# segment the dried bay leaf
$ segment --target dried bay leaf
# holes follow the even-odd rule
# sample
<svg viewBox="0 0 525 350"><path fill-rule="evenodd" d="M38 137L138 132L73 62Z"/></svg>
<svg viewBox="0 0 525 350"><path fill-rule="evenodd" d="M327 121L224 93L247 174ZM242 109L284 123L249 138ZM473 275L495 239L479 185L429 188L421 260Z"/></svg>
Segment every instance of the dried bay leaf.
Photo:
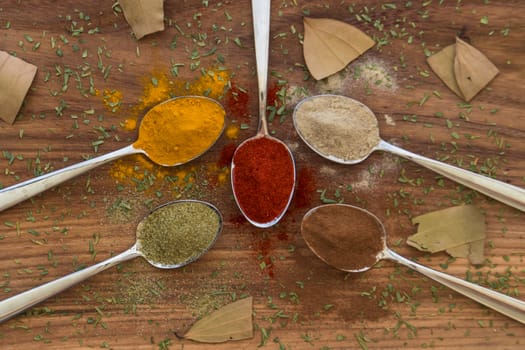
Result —
<svg viewBox="0 0 525 350"><path fill-rule="evenodd" d="M494 79L499 72L496 66L484 55L477 49L458 38L456 38L456 54L454 64L454 68L456 81L466 101L469 101L493 79Z"/></svg>
<svg viewBox="0 0 525 350"><path fill-rule="evenodd" d="M164 0L119 0L119 4L123 12L127 22L129 23L137 39L140 39L144 36L155 32L164 30Z"/></svg>
<svg viewBox="0 0 525 350"><path fill-rule="evenodd" d="M464 258L468 258L471 264L477 265L478 264L482 264L484 260L484 249L485 239L474 241L470 242L470 243L447 249L446 252L450 255L454 257Z"/></svg>
<svg viewBox="0 0 525 350"><path fill-rule="evenodd" d="M37 71L37 67L3 51L0 51L0 119L12 125L22 105L24 99L33 81Z"/></svg>
<svg viewBox="0 0 525 350"><path fill-rule="evenodd" d="M327 77L343 69L352 61L374 46L374 40L357 28L347 23L332 19L322 18L307 18L305 17L303 21L304 25L304 35L303 52L306 64L312 76L317 80Z"/></svg>
<svg viewBox="0 0 525 350"><path fill-rule="evenodd" d="M184 338L206 343L217 343L235 340L247 339L253 337L253 322L252 317L253 301L253 297L247 297L226 305L216 310L210 314L197 321L188 331L184 336Z"/></svg>
<svg viewBox="0 0 525 350"><path fill-rule="evenodd" d="M457 45L453 44L446 47L437 53L427 58L427 62L435 73L455 94L464 99L463 95L456 81L454 69L454 62L456 54L456 46Z"/></svg>
<svg viewBox="0 0 525 350"><path fill-rule="evenodd" d="M456 38L456 43L448 46L427 59L428 64L439 78L457 95L464 100L468 102L478 93L490 83L499 72L496 66L485 56L478 50L465 42L459 38Z"/></svg>
<svg viewBox="0 0 525 350"><path fill-rule="evenodd" d="M455 257L463 257L468 258L474 264L480 264L483 260L484 240L486 236L485 219L481 211L476 207L472 205L464 205L444 209L424 214L413 218L411 223L418 224L417 233L408 237L407 244L419 250L433 253L441 251L445 251Z"/></svg>

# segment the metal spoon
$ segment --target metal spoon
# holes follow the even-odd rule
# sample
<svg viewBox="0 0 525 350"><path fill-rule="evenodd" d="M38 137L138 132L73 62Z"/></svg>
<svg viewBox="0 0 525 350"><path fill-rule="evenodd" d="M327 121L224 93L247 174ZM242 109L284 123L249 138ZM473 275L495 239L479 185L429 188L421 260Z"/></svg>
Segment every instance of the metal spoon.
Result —
<svg viewBox="0 0 525 350"><path fill-rule="evenodd" d="M194 155L183 162L174 164L164 164L147 153L148 152L140 147L140 136L143 131L140 127L138 139L132 144L118 150L57 170L0 190L0 211L4 210L16 204L32 197L42 192L88 171L96 167L107 163L118 158L129 155L141 153L147 156L154 162L163 166L176 166L190 161L198 157L212 147L220 136L224 128L224 122L223 120L222 127L214 139L210 139L210 143L208 147L201 152ZM183 99L193 99L200 100L201 103L207 103L217 105L223 111L223 107L216 101L207 97L197 96L185 96L183 97L178 97L167 100L155 106L146 113L142 120L142 122L148 118L155 118L159 107L166 104L176 103Z"/></svg>
<svg viewBox="0 0 525 350"><path fill-rule="evenodd" d="M113 257L86 268L49 282L1 301L0 302L0 323L29 308L49 298L94 275L118 264L142 255L152 266L163 269L170 269L182 267L196 260L209 250L216 240L222 229L223 218L218 209L209 203L193 200L181 200L165 204L158 207L141 221L137 228L137 241L131 248ZM166 206L170 206L179 205L190 202L210 208L217 216L219 222L217 231L213 239L209 242L208 246L196 255L194 255L179 263L171 265L168 265L156 262L146 256L142 250L141 242L139 239L139 229L141 224L152 214L156 211Z"/></svg>
<svg viewBox="0 0 525 350"><path fill-rule="evenodd" d="M324 152L305 135L303 130L298 126L297 117L306 104L316 101L322 104L323 100L332 99L336 98L365 110L375 118L374 114L368 107L353 99L344 96L332 95L318 95L307 98L299 103L295 108L293 115L294 125L301 139L314 151L323 157L332 161L343 164L355 164L363 161L374 151L385 151L403 157L432 170L461 184L467 186L499 201L525 212L525 189L512 185L466 170L438 161L410 152L386 142L379 138L379 129L377 125L367 132L373 133L377 133L376 144L362 145L367 148L364 156L356 159L348 159ZM320 120L324 117L322 111L315 116ZM339 140L341 143L350 142L341 137ZM348 113L347 117L351 119L352 115Z"/></svg>
<svg viewBox="0 0 525 350"><path fill-rule="evenodd" d="M322 260L340 270L351 272L360 272L368 270L378 261L384 259L391 260L410 268L484 305L520 322L525 324L525 302L421 265L402 256L389 249L386 244L386 233L383 225L377 217L366 210L354 206L341 204L329 204L316 207L305 214L301 226L302 235L310 249ZM353 241L358 239L361 243L368 242L367 246L361 246ZM325 224L337 222L337 226ZM340 230L341 226L345 226L348 230ZM356 259L357 254L360 258Z"/></svg>
<svg viewBox="0 0 525 350"><path fill-rule="evenodd" d="M234 197L241 212L250 223L257 227L265 228L273 226L283 217L291 202L295 184L296 176L295 165L292 153L286 144L280 140L269 135L266 117L267 91L267 83L269 52L270 18L270 0L252 0L252 7L255 47L258 85L259 93L259 124L257 134L241 143L237 148L232 159L231 170L231 178ZM267 222L258 222L249 216L243 209L243 204L240 200L234 184L234 180L237 170L235 161L240 149L264 138L268 139L280 144L288 152L293 168L293 180L294 186L291 188L287 203L282 211L279 215ZM258 190L254 187L254 191Z"/></svg>

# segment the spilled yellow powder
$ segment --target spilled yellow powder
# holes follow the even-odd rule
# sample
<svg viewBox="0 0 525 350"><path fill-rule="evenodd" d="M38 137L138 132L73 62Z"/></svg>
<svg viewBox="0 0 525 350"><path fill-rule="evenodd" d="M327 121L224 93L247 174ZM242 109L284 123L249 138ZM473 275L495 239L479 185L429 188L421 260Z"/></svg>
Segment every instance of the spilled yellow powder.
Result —
<svg viewBox="0 0 525 350"><path fill-rule="evenodd" d="M153 71L150 77L142 79L143 89L143 94L139 99L138 103L130 112L130 117L122 124L123 130L132 131L137 127L139 117L145 114L149 108L172 97L189 95L206 96L217 100L220 99L229 85L230 77L228 70L218 69L210 69L201 75L198 79L191 83L183 81L170 81L168 75L158 70Z"/></svg>
<svg viewBox="0 0 525 350"><path fill-rule="evenodd" d="M207 168L207 175L210 180L210 183L217 185L221 185L224 184L228 182L230 178L230 168L228 167L219 168L216 164L210 164Z"/></svg>
<svg viewBox="0 0 525 350"><path fill-rule="evenodd" d="M228 70L214 68L208 70L202 74L194 82L176 81L171 81L169 75L158 69L152 71L150 75L141 79L143 87L142 96L138 99L138 103L127 112L129 117L120 124L123 130L132 131L137 129L140 118L153 106L172 97L189 95L206 96L218 100L222 97L230 83L230 76ZM120 159L114 162L110 170L110 175L118 184L134 186L141 189L154 188L159 182L168 178L175 195L178 196L193 184L195 180L195 170L189 165L173 168L162 167L155 164L142 155L138 155ZM210 167L207 171L208 177L216 179L216 183L226 183L229 178L229 169L221 169ZM111 106L121 101L123 95L114 90L104 90L104 96L109 95L104 100L105 106ZM226 129L227 137L232 139L237 138L239 131L237 125Z"/></svg>
<svg viewBox="0 0 525 350"><path fill-rule="evenodd" d="M229 168L222 168L224 169L220 170L217 176L218 183L221 184L222 184L226 183L229 179L229 177L230 173Z"/></svg>
<svg viewBox="0 0 525 350"><path fill-rule="evenodd" d="M104 105L108 111L115 113L121 108L121 104L122 98L123 97L122 92L119 91L114 89L104 89L103 94L103 101Z"/></svg>
<svg viewBox="0 0 525 350"><path fill-rule="evenodd" d="M122 128L127 131L132 131L136 129L137 125L137 120L133 118L128 118L130 119L126 119L121 125Z"/></svg>
<svg viewBox="0 0 525 350"><path fill-rule="evenodd" d="M200 76L196 81L190 84L185 84L185 86L178 86L179 93L186 92L186 94L190 95L207 96L214 99L217 99L223 95L226 88L229 84L229 75L228 71L224 70L216 69L212 69L207 71Z"/></svg>
<svg viewBox="0 0 525 350"><path fill-rule="evenodd" d="M137 108L142 109L149 107L161 102L171 97L170 94L173 86L173 82L171 82L166 74L159 72L153 72L152 77L148 79L149 78L143 78L143 84L144 88L142 97L139 99L139 103Z"/></svg>
<svg viewBox="0 0 525 350"><path fill-rule="evenodd" d="M227 127L225 132L226 136L230 139L237 139L240 129L237 125L233 124Z"/></svg>
<svg viewBox="0 0 525 350"><path fill-rule="evenodd" d="M142 155L134 155L116 160L110 170L111 177L121 183L125 183L131 181L143 181L148 176L152 176L156 179L164 179L169 173L168 168L158 166Z"/></svg>
<svg viewBox="0 0 525 350"><path fill-rule="evenodd" d="M121 184L128 185L133 184L138 190L142 191L155 190L157 181L163 181L169 179L170 186L176 196L182 193L188 187L195 182L195 178L194 174L196 170L194 166L187 166L172 168L159 166L152 162L142 155L134 155L116 160L110 170L110 176L114 179L117 184Z"/></svg>

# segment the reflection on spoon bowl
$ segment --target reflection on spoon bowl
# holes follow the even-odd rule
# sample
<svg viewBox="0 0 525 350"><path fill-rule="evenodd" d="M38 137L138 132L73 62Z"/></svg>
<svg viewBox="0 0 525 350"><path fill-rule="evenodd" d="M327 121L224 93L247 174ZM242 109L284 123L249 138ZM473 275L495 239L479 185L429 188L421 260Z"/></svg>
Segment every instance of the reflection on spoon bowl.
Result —
<svg viewBox="0 0 525 350"><path fill-rule="evenodd" d="M305 214L301 224L301 233L309 248L322 260L340 270L351 272L360 272L368 270L381 259L391 260L410 268L480 303L520 322L525 324L525 302L508 296L421 265L402 256L389 249L386 244L386 233L383 225L377 217L368 211L354 206L342 204L329 204L316 207Z"/></svg>
<svg viewBox="0 0 525 350"><path fill-rule="evenodd" d="M515 186L438 161L410 152L386 142L380 138L378 122L373 112L365 105L348 97L336 95L318 95L307 98L299 103L294 109L293 118L294 125L300 137L310 148L323 157L332 161L343 164L355 164L363 161L374 151L385 151L413 161L418 164L434 171L455 181L520 210L525 211L525 189Z"/></svg>

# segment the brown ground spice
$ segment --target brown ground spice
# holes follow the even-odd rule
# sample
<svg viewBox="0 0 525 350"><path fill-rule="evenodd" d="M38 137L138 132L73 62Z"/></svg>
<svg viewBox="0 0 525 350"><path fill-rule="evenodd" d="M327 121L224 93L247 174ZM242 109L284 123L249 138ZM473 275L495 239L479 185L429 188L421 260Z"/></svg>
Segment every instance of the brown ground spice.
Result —
<svg viewBox="0 0 525 350"><path fill-rule="evenodd" d="M316 207L306 214L302 221L301 230L304 239L313 252L327 263L339 269L347 271L365 270L375 264L377 255L384 248L385 237L383 227L375 218L359 208L348 205L338 204L329 204Z"/></svg>

